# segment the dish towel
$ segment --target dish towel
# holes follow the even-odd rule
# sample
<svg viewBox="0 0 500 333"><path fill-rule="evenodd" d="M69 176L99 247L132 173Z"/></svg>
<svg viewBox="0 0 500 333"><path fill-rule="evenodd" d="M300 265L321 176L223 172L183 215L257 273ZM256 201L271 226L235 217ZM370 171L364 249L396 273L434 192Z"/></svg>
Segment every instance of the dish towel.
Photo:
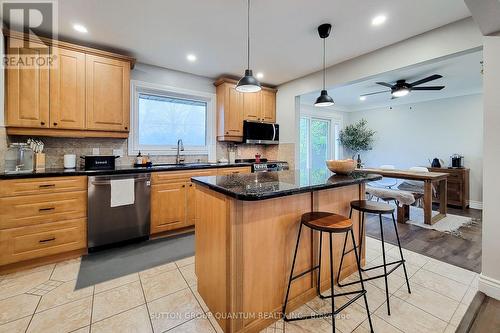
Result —
<svg viewBox="0 0 500 333"><path fill-rule="evenodd" d="M128 179L111 180L111 191L110 206L115 207L134 204L135 200L134 187L135 182L133 177Z"/></svg>

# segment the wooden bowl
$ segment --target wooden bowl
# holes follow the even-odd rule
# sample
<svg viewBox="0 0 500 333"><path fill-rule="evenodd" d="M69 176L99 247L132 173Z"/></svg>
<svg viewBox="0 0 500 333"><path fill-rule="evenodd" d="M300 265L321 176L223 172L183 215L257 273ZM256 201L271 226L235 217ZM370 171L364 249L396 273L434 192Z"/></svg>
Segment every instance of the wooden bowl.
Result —
<svg viewBox="0 0 500 333"><path fill-rule="evenodd" d="M352 159L348 159L344 160L328 160L326 161L326 165L330 171L334 172L335 174L344 175L350 175L356 168L356 161Z"/></svg>

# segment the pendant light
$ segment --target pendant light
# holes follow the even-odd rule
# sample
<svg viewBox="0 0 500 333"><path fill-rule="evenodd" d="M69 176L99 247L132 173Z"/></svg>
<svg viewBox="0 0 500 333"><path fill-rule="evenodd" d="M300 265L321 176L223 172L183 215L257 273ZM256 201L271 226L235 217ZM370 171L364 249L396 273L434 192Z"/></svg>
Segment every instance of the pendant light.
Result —
<svg viewBox="0 0 500 333"><path fill-rule="evenodd" d="M323 40L323 88L321 91L320 96L316 99L315 106L318 107L325 107L332 106L334 103L333 99L329 96L327 91L325 87L326 85L326 38L328 38L331 30L331 24L323 24L318 27L318 31L319 35Z"/></svg>
<svg viewBox="0 0 500 333"><path fill-rule="evenodd" d="M247 0L247 7L248 5L247 12L247 68L245 71L245 75L239 81L236 86L236 90L243 93L248 93L257 92L261 90L261 86L259 81L253 76L253 72L250 68L250 35L249 37L250 31L250 0Z"/></svg>

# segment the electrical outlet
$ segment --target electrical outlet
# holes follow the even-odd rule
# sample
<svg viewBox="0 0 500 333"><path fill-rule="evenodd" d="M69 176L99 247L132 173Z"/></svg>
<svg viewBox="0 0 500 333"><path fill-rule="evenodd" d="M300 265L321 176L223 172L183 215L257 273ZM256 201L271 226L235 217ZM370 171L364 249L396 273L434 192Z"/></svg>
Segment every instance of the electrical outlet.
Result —
<svg viewBox="0 0 500 333"><path fill-rule="evenodd" d="M123 149L113 149L113 155L115 156L122 157L123 155Z"/></svg>
<svg viewBox="0 0 500 333"><path fill-rule="evenodd" d="M98 148L92 148L92 155L100 155L100 149Z"/></svg>

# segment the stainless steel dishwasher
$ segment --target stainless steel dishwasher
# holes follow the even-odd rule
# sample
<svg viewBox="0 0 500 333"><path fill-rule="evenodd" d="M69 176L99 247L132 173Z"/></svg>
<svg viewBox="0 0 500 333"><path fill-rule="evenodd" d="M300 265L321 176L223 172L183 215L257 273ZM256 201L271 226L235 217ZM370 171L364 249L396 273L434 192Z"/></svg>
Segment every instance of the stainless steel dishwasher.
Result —
<svg viewBox="0 0 500 333"><path fill-rule="evenodd" d="M136 173L130 174L91 176L88 177L88 244L89 252L101 247L115 243L123 242L135 239L148 239L150 231L150 203L151 175L148 173ZM111 180L129 179L134 178L134 204L115 207L111 207Z"/></svg>

